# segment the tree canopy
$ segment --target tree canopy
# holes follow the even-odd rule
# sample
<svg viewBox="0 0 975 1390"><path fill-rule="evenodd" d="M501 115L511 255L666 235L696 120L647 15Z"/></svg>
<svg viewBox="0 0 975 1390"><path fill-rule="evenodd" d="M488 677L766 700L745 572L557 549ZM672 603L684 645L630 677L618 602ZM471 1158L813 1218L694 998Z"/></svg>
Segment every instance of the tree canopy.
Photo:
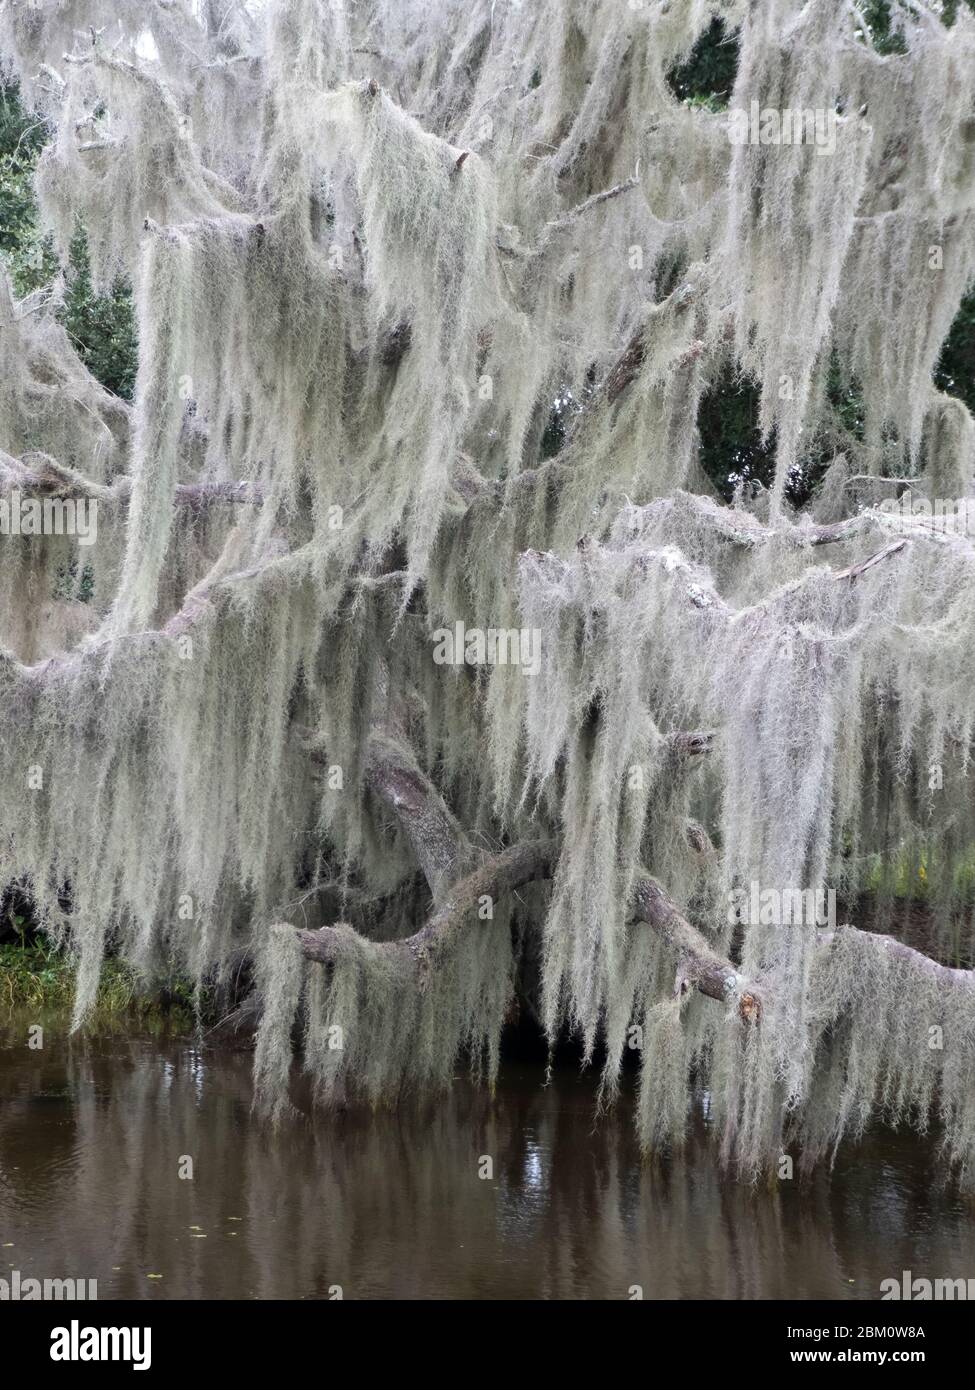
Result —
<svg viewBox="0 0 975 1390"><path fill-rule="evenodd" d="M964 344L975 264L975 20L966 7L819 0L356 0L5 0L0 7L0 72L26 112L4 190L11 272L0 284L0 503L70 501L97 518L97 534L26 527L0 538L0 877L29 893L45 930L77 957L76 1025L85 1021L108 950L150 976L175 957L200 985L254 967L259 1091L275 1115L285 1110L295 1041L324 1105L446 1088L462 1055L491 1084L503 1025L517 1007L535 1015L550 1044L574 1034L611 1104L629 1051L641 1062L637 1125L647 1151L681 1142L694 1084L705 1090L723 1160L754 1179L791 1146L808 1167L876 1116L941 1131L946 1169L975 1182L975 804L972 796L973 428ZM36 221L35 265L16 259Z"/></svg>

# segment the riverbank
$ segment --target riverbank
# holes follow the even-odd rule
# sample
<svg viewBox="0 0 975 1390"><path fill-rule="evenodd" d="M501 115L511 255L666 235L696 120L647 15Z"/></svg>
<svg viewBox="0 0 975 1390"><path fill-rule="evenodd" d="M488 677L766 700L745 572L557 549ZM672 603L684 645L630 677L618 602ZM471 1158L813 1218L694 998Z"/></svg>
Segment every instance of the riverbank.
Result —
<svg viewBox="0 0 975 1390"><path fill-rule="evenodd" d="M178 977L148 987L133 970L120 961L110 958L104 963L92 1020L93 1027L100 1028L124 1022L145 1029L164 1022L173 1033L192 1032L196 1022L190 983ZM37 938L30 942L0 944L0 1010L11 1012L33 1011L40 1015L70 1015L74 997L74 968L70 959L49 942Z"/></svg>

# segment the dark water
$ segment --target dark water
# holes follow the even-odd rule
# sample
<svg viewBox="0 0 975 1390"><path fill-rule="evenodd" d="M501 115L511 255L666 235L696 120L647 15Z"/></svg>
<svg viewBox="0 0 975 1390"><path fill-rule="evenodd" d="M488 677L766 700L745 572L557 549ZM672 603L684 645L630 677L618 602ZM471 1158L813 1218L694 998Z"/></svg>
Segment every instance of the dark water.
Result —
<svg viewBox="0 0 975 1390"><path fill-rule="evenodd" d="M881 1133L841 1157L831 1180L783 1184L777 1194L747 1191L718 1177L700 1134L683 1158L653 1170L641 1164L626 1111L594 1127L592 1082L569 1071L545 1089L540 1068L508 1066L493 1102L459 1080L452 1095L434 1108L296 1120L272 1138L251 1113L250 1056L164 1041L116 1039L70 1043L49 1030L43 1051L31 1052L20 1029L0 1050L0 1276L98 1279L98 1298L327 1298L337 1285L345 1298L626 1298L636 1284L647 1298L877 1298L884 1277L975 1278L975 1212L956 1197L937 1191L933 1146ZM493 1178L478 1177L482 1156L493 1158ZM192 1181L178 1176L185 1155L193 1159Z"/></svg>

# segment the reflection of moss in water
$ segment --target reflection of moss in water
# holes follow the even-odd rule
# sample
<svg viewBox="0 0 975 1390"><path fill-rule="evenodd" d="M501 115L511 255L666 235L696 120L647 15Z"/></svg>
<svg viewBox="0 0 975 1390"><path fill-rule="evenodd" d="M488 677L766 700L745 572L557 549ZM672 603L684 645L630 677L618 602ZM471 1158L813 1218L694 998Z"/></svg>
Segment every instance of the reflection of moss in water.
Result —
<svg viewBox="0 0 975 1390"><path fill-rule="evenodd" d="M833 1169L765 1191L723 1180L709 1150L704 1097L698 1097L686 1150L648 1165L641 1161L625 1087L617 1110L593 1126L594 1083L572 1069L557 1069L544 1088L544 1067L505 1067L494 1102L462 1081L434 1108L405 1097L392 1113L359 1105L322 1121L302 1097L302 1116L273 1136L252 1111L253 1089L248 1056L195 1046L151 1044L131 1033L103 1045L45 1049L42 1060L20 1047L0 1054L0 1161L10 1185L0 1189L2 1237L30 1250L38 1270L76 1270L97 1276L99 1298L199 1298L328 1300L340 1286L346 1299L627 1299L637 1284L646 1298L877 1298L881 1279L904 1266L899 1254L912 1231L923 1230L930 1268L963 1273L971 1266L972 1235L964 1209L930 1183L932 1140L871 1130L860 1145L842 1145ZM198 1155L192 1183L178 1181L174 1155ZM492 1178L477 1177L481 1155L494 1158Z"/></svg>
<svg viewBox="0 0 975 1390"><path fill-rule="evenodd" d="M176 1032L190 1031L195 1024L191 986L183 979L170 979L150 991L129 967L110 958L104 966L91 1022L93 1028L103 1028L115 1022L139 1022L149 1027L163 1023ZM31 943L0 945L0 1011L30 1009L54 1014L71 1013L74 996L74 967L69 958L50 944L38 939Z"/></svg>

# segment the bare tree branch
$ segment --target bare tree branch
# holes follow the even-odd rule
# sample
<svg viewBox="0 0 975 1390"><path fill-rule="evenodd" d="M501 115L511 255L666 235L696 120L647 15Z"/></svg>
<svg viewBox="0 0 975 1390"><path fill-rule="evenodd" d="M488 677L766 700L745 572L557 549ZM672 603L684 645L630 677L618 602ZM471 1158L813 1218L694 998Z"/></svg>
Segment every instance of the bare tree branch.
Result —
<svg viewBox="0 0 975 1390"><path fill-rule="evenodd" d="M905 548L908 542L905 537L891 542L864 560L836 573L833 577L837 580L848 579L852 581L876 565L898 553Z"/></svg>
<svg viewBox="0 0 975 1390"><path fill-rule="evenodd" d="M594 208L631 190L639 185L639 161L635 173L625 180L588 198L559 217L547 223L544 230L546 237L564 230L572 226L576 220L585 215Z"/></svg>

